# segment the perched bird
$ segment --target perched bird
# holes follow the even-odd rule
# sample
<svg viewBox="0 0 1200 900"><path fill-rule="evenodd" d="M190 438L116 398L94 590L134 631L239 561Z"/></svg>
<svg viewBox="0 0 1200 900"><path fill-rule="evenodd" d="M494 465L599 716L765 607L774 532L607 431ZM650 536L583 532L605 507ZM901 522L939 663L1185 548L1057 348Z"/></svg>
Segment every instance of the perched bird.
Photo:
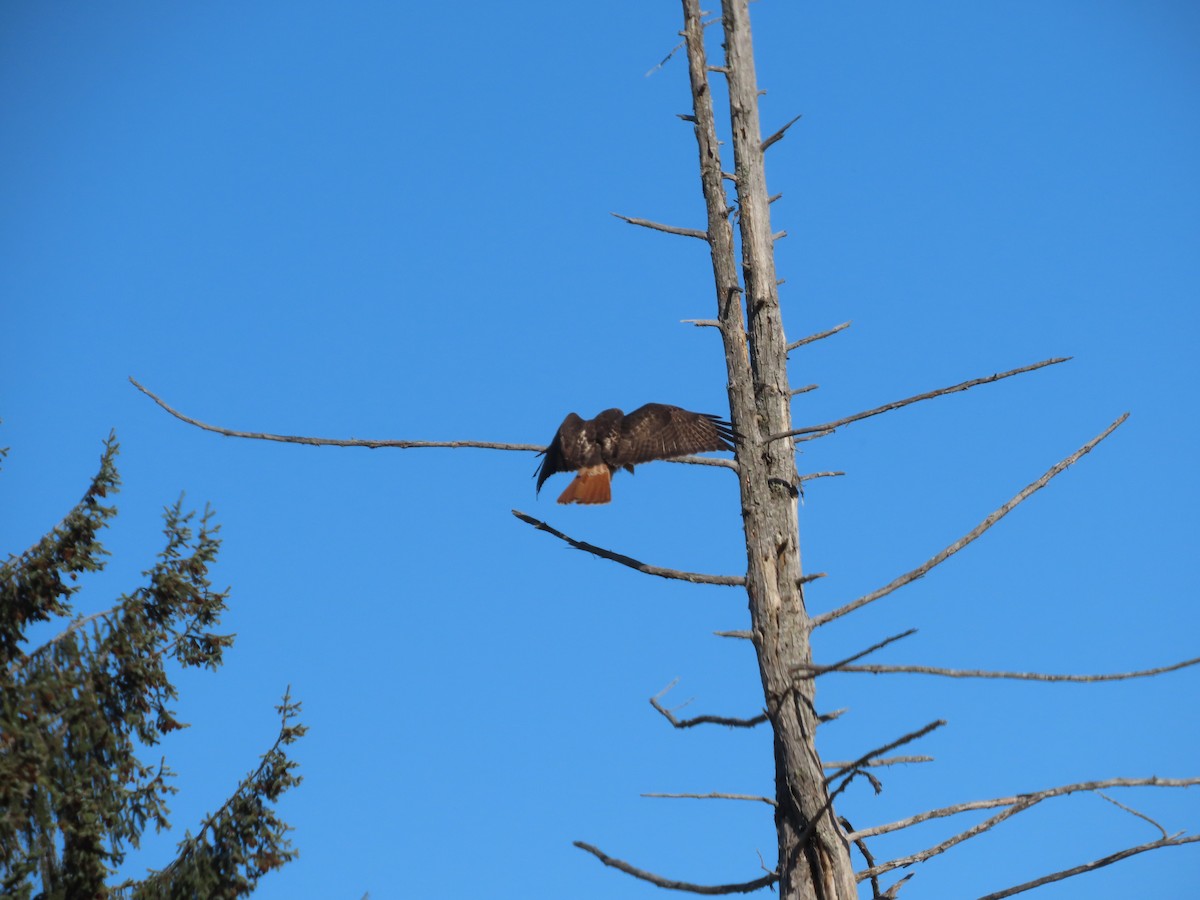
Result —
<svg viewBox="0 0 1200 900"><path fill-rule="evenodd" d="M611 476L621 467L633 473L635 464L678 457L705 451L732 450L737 436L729 423L711 415L692 412L670 405L650 403L626 415L617 408L605 410L589 421L572 412L567 415L546 450L537 473L537 491L555 472L579 472L558 499L559 503L603 504L611 501Z"/></svg>

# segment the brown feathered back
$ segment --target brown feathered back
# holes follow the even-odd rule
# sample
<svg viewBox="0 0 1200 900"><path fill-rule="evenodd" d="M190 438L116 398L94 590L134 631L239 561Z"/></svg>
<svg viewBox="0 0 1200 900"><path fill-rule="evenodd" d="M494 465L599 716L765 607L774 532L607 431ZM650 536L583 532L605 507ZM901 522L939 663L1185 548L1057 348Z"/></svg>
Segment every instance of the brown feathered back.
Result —
<svg viewBox="0 0 1200 900"><path fill-rule="evenodd" d="M545 452L537 474L537 490L552 474L586 469L559 498L559 502L609 502L607 483L612 473L623 467L632 472L634 465L655 460L675 458L701 452L734 449L735 434L730 424L712 415L691 412L674 406L650 403L625 416L619 408L606 410L590 420L584 420L575 413L568 414ZM603 477L606 484L602 491L599 487L584 490L582 481Z"/></svg>

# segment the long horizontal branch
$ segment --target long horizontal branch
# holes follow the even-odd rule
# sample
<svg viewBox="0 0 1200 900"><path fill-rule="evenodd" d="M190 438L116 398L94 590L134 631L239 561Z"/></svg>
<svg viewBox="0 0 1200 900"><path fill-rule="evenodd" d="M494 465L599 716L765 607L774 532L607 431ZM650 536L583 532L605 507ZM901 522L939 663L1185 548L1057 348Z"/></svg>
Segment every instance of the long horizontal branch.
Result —
<svg viewBox="0 0 1200 900"><path fill-rule="evenodd" d="M1022 884L980 897L978 900L999 900L1051 883L1101 868L1143 852L1173 846L1179 846L1200 841L1200 835L1184 836L1178 835L1135 846L1072 868L1059 871Z"/></svg>
<svg viewBox="0 0 1200 900"><path fill-rule="evenodd" d="M1003 379L1067 361L1070 357L1048 359L1034 364L995 374L963 382L955 385L916 395L830 422L797 429L773 435L768 440L774 440L808 434L818 434L822 436L850 423L871 417L918 402L966 390L979 385L995 382Z"/></svg>
<svg viewBox="0 0 1200 900"><path fill-rule="evenodd" d="M677 570L651 565L632 558L589 543L573 539L544 522L515 509L511 511L515 517L539 530L550 534L564 541L574 548L618 563L644 573L670 579L682 580L694 583L733 586L745 585L745 578L741 576L714 575Z"/></svg>
<svg viewBox="0 0 1200 900"><path fill-rule="evenodd" d="M1055 465L1041 477L1026 487L1006 503L986 517L978 526L934 556L922 565L900 576L888 584L837 609L818 615L811 620L811 626L816 627L843 616L879 599L923 576L933 568L964 548L984 533L1030 496L1045 486L1056 476L1083 457L1121 425L1130 416L1126 412L1101 433L1078 450Z"/></svg>
<svg viewBox="0 0 1200 900"><path fill-rule="evenodd" d="M1096 791L1114 787L1141 787L1150 786L1175 788L1200 786L1200 778L1172 779L1153 776L1148 778L1132 779L1117 778L1064 785L1028 793L975 801L970 801L923 812L895 822L863 829L850 834L850 838L868 838L901 830L933 819L942 818L970 811L1014 805L1034 796L1040 800L1079 792Z"/></svg>
<svg viewBox="0 0 1200 900"><path fill-rule="evenodd" d="M666 233L708 240L708 233L702 230L668 225L634 217L629 217L615 212L611 215L630 224L648 228Z"/></svg>
<svg viewBox="0 0 1200 900"><path fill-rule="evenodd" d="M705 895L719 895L754 892L777 882L779 876L775 873L769 873L756 880L738 884L716 885L700 885L666 878L636 867L625 861L609 856L596 847L581 841L574 841L573 845L592 854L605 865L615 868L637 878L663 888Z"/></svg>
<svg viewBox="0 0 1200 900"><path fill-rule="evenodd" d="M130 382L168 413L186 423L207 431L231 437L319 446L335 446L376 448L477 448L486 449L541 452L546 448L540 445L479 441L433 441L341 439L242 431L212 425L186 415L170 406L161 398L130 376Z"/></svg>
<svg viewBox="0 0 1200 900"><path fill-rule="evenodd" d="M229 437L319 446L360 447L371 449L387 448L398 449L437 448L471 448L543 453L545 445L466 440L434 441L325 438L309 436L242 431L209 424L189 416L172 407L156 394L131 377L130 381L135 387L168 413L181 421L207 431ZM731 459L688 456L664 461L677 463L723 467L737 471L736 461Z"/></svg>
<svg viewBox="0 0 1200 900"><path fill-rule="evenodd" d="M799 664L796 669L807 670L810 677L835 671L880 674L901 673L924 674L948 677L1025 680L1045 682L1063 682L1086 683L1103 682L1153 676L1200 664L1200 657L1173 664L1150 669L1121 673L1110 673L1089 675L973 670L960 670L918 665L887 665L883 664L849 665L835 664L827 667L810 664Z"/></svg>

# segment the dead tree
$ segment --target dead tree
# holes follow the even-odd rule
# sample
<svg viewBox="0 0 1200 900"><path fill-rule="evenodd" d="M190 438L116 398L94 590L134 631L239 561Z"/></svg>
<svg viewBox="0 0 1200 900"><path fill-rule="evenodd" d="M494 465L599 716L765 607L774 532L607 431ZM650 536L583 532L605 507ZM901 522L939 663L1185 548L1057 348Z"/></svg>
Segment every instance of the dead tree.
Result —
<svg viewBox="0 0 1200 900"><path fill-rule="evenodd" d="M829 435L845 425L920 402L1064 362L1058 357L908 397L826 423L794 427L790 400L815 386L791 387L787 371L788 352L842 331L849 322L789 343L784 332L773 252L774 241L763 157L797 119L764 137L759 122L758 95L747 0L722 0L722 17L704 21L698 0L682 0L686 54L693 109L685 118L694 125L707 221L704 228L676 226L624 215L617 216L633 225L706 242L711 252L717 318L685 321L718 329L724 347L731 419L741 438L734 463L722 460L681 460L735 468L739 482L746 551L745 575L712 575L662 568L568 536L549 524L514 510L521 520L578 548L649 574L701 583L745 586L752 622L750 630L722 634L753 641L762 682L764 713L747 719L711 715L681 720L655 696L651 704L678 729L711 723L744 728L769 723L774 735L775 790L773 798L721 793L649 795L761 801L774 809L778 842L776 867L763 876L737 884L699 885L658 875L611 856L589 843L575 843L605 864L660 887L701 894L748 893L771 885L787 900L853 900L865 880L873 898L894 897L908 875L884 889L879 876L924 861L1051 797L1121 786L1190 786L1200 780L1147 778L1085 782L927 811L897 822L856 830L835 814L834 801L857 777L874 782L871 768L929 757L886 755L946 724L938 719L849 761L823 761L817 747L818 726L837 714L819 715L815 702L815 678L829 672L918 672L939 676L1094 681L1155 675L1198 663L1199 658L1147 671L1094 676L948 670L934 667L854 665L858 660L912 632L897 635L839 662L814 664L809 641L814 629L879 600L924 575L983 534L1017 506L1098 445L1126 420L1125 414L983 519L979 525L920 565L883 586L832 611L811 617L805 605L804 584L820 576L803 574L798 533L798 499L805 479L841 473L797 473L795 444ZM990 818L945 841L899 859L877 862L865 844L869 838L937 818L980 809L1001 810ZM401 448L468 447L509 450L541 450L541 446L477 441L342 440L238 431L211 425L183 415L134 382L173 416L222 435L305 444ZM1171 835L1161 829L1162 838L990 895L1002 898L1146 851L1200 840L1200 836ZM726 78L733 167L724 170L711 77ZM704 40L708 25L723 31L724 59L718 64L709 63ZM850 851L856 848L866 864L856 871Z"/></svg>

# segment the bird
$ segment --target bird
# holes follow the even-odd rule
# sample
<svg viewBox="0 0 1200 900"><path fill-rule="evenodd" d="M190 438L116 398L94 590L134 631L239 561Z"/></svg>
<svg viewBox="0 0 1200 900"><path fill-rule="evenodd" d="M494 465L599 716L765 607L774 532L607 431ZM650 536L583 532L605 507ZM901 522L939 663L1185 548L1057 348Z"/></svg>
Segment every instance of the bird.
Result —
<svg viewBox="0 0 1200 900"><path fill-rule="evenodd" d="M611 501L611 478L621 467L632 473L636 464L679 457L704 451L733 450L737 435L731 424L713 415L692 412L673 405L649 403L626 415L618 407L605 410L587 421L572 411L566 416L548 447L540 454L543 458L536 473L538 494L547 478L558 472L579 472L558 498L558 503L603 504Z"/></svg>

